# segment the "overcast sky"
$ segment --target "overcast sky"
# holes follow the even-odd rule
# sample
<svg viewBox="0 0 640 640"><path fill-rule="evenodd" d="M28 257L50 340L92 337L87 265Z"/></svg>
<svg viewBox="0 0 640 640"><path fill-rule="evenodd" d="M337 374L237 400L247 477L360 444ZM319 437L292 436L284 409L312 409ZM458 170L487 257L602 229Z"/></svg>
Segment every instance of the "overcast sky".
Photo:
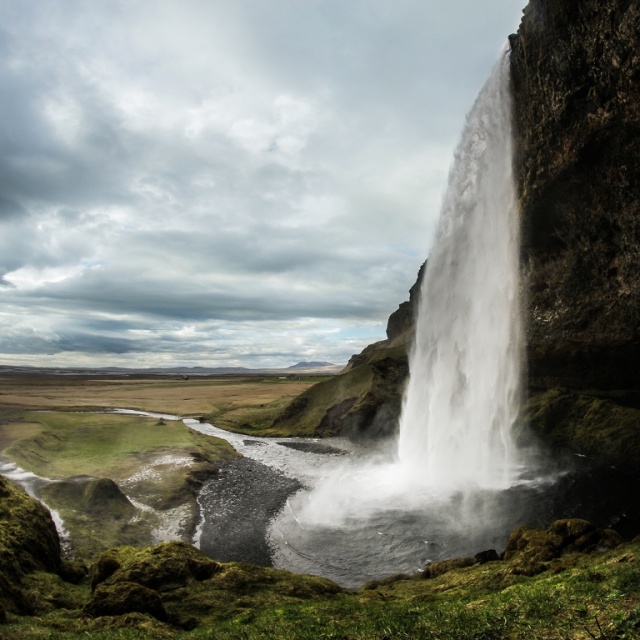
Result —
<svg viewBox="0 0 640 640"><path fill-rule="evenodd" d="M523 0L0 0L0 364L59 366L287 366L306 359L342 363L371 342L384 338L386 319L405 298L429 250L451 159L464 119L508 35L518 29Z"/></svg>

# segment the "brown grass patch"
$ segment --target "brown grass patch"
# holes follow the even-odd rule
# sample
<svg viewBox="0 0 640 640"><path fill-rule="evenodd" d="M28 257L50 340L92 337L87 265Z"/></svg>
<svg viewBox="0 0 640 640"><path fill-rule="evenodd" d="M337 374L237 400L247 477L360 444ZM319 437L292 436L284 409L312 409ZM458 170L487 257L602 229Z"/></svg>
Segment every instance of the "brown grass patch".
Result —
<svg viewBox="0 0 640 640"><path fill-rule="evenodd" d="M44 426L38 422L32 422L26 421L22 422L18 421L5 424L0 424L0 453L17 441L26 438L31 438L39 434L44 430Z"/></svg>
<svg viewBox="0 0 640 640"><path fill-rule="evenodd" d="M14 374L0 376L0 413L18 409L47 409L52 410L122 408L168 413L183 416L193 416L204 415L219 418L226 414L238 411L245 417L245 410L250 408L259 413L261 409L273 409L273 405L281 406L317 382L318 378L284 380L274 377L199 377L186 380L157 376L124 377L71 375L67 376Z"/></svg>

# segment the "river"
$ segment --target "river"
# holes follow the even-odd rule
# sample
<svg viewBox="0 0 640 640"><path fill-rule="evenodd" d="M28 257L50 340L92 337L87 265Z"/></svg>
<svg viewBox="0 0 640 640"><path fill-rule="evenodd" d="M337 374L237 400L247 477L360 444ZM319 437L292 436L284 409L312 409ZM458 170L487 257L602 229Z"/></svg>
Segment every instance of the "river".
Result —
<svg viewBox="0 0 640 640"><path fill-rule="evenodd" d="M552 491L549 484L525 483L505 491L452 492L440 495L406 483L392 454L393 445L376 451L340 438L265 438L233 433L193 419L158 413L116 409L116 412L180 421L193 430L228 441L243 457L220 464L220 471L204 484L198 495L200 519L192 542L209 556L222 561L244 561L327 577L346 587L355 588L368 581L399 573L415 573L434 560L471 555L494 547L500 553L511 529L524 522L545 527L555 518L582 515L603 526L623 519L630 506L617 499L624 495L619 483L613 485L610 478L590 472L569 477ZM0 458L0 472L22 485L29 494L39 497L39 486L51 481L24 470L9 461ZM60 516L51 511L64 543L68 539ZM160 530L156 542L168 539Z"/></svg>

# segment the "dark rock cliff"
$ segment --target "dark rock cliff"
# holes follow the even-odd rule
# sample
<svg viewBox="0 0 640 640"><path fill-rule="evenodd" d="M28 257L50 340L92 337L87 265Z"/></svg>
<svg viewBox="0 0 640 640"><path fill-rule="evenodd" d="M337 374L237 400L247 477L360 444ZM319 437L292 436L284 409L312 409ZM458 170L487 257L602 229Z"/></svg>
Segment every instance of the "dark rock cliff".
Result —
<svg viewBox="0 0 640 640"><path fill-rule="evenodd" d="M640 10L637 3L626 0L530 0L517 35L511 37L516 160L515 167L522 219L522 261L530 393L530 417L532 425L549 443L618 462L631 459L640 462L640 260Z"/></svg>
<svg viewBox="0 0 640 640"><path fill-rule="evenodd" d="M512 38L512 70L518 151L515 164L523 219L523 259L528 298L527 333L532 376L550 376L577 386L595 386L599 388L637 388L640 380L637 358L640 353L640 135L640 10L637 3L624 0L532 0L528 5L517 36Z"/></svg>
<svg viewBox="0 0 640 640"><path fill-rule="evenodd" d="M640 10L637 3L624 0L531 0L525 10L518 34L511 36L515 139L515 170L522 222L522 273L528 358L528 418L534 431L554 448L563 448L611 462L631 461L640 465L640 210ZM333 391L314 404L314 388L291 405L291 417L308 419L310 406L317 409L313 419L317 433L390 433L396 426L407 367L406 356L412 337L413 305L408 302L390 317L387 340L370 346L352 358L344 374L328 384ZM349 379L360 381L356 392ZM418 283L411 291L415 300Z"/></svg>

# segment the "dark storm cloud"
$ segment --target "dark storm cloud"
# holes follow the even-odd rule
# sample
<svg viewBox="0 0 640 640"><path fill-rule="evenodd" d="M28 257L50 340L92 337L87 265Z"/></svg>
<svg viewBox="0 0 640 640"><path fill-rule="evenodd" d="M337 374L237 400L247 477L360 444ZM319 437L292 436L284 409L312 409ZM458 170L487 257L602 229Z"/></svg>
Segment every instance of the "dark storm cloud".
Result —
<svg viewBox="0 0 640 640"><path fill-rule="evenodd" d="M0 196L0 221L8 221L14 219L23 217L27 215L27 212L24 207L17 202L13 200Z"/></svg>
<svg viewBox="0 0 640 640"><path fill-rule="evenodd" d="M291 364L290 359L342 360L383 334L386 317L405 298L428 251L453 147L465 115L508 33L516 29L520 8L510 0L473 1L367 0L275 0L271 2L216 0L157 0L153 6L121 0L53 0L46 2L4 0L0 5L0 349L6 360L63 364L134 364L141 358L163 364Z"/></svg>

